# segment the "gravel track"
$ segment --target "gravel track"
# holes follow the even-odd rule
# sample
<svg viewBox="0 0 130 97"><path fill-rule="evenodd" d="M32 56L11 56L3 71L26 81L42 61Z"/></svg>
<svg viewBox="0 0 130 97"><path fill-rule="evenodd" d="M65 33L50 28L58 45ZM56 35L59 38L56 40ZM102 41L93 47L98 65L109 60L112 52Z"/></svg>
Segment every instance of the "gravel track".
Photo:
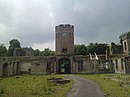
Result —
<svg viewBox="0 0 130 97"><path fill-rule="evenodd" d="M79 77L80 76L69 75L69 78L75 81L75 83L72 88L71 92L68 93L67 97L105 97L104 93L102 92L99 86L96 82L83 78ZM66 76L68 76L67 74Z"/></svg>

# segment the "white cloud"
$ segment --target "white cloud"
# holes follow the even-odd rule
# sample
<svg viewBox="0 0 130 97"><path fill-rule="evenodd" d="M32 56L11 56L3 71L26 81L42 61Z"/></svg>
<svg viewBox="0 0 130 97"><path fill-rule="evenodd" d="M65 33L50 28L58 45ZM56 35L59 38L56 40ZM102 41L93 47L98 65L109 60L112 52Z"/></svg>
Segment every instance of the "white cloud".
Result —
<svg viewBox="0 0 130 97"><path fill-rule="evenodd" d="M31 46L35 48L42 49L49 47L53 50L54 50L54 45L53 41L55 40L55 29L54 31L55 26L61 23L69 23L75 26L75 44L78 43L88 44L90 42L103 42L110 43L111 41L116 42L118 42L119 37L120 33L128 31L130 28L130 13L129 9L130 9L129 3L130 5L130 0L0 0L0 43L4 43L4 44L8 45L8 43L11 39L16 38L20 41L22 46L31 47Z"/></svg>
<svg viewBox="0 0 130 97"><path fill-rule="evenodd" d="M37 43L33 44L32 48L35 49L39 48L39 50L45 50L43 49L48 48L52 50L53 52L55 49L54 44L56 43L53 42L47 42L47 43L35 44Z"/></svg>

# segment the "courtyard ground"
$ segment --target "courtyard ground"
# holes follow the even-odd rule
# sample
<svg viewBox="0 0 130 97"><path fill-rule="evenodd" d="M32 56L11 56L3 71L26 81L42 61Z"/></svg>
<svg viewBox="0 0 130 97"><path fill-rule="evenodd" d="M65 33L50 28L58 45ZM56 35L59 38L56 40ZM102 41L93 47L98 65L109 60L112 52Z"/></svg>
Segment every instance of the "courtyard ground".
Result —
<svg viewBox="0 0 130 97"><path fill-rule="evenodd" d="M27 75L17 76L5 78L0 78L0 97L66 97L67 94L67 97L130 97L130 75L111 74L98 74L88 75L84 74L86 75L64 75L68 78L70 78L74 80L75 81L73 87L72 85L73 83L73 81L70 82L72 83L60 85L56 85L52 83L47 81L48 78L53 77L64 77L61 75ZM72 90L71 91L71 86L72 88ZM94 81L91 81L92 80Z"/></svg>
<svg viewBox="0 0 130 97"><path fill-rule="evenodd" d="M73 82L72 80L71 83L65 84L60 85L52 83L53 82L48 82L47 79L53 77L58 77L56 78L62 77L64 76L58 75L21 75L23 76L19 76L4 78L0 78L0 97L66 97L66 94L69 92Z"/></svg>

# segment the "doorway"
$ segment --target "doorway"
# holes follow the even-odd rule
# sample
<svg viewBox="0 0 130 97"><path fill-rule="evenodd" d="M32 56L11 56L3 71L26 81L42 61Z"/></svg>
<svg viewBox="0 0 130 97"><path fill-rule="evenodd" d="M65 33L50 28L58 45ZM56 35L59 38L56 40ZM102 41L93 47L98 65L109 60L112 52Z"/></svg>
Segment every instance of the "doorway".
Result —
<svg viewBox="0 0 130 97"><path fill-rule="evenodd" d="M58 61L59 67L58 65L59 69L58 67L58 73L63 74L70 74L71 72L71 70L70 59L66 58L62 58Z"/></svg>
<svg viewBox="0 0 130 97"><path fill-rule="evenodd" d="M5 77L8 75L8 63L4 63L3 66L2 72L2 76Z"/></svg>

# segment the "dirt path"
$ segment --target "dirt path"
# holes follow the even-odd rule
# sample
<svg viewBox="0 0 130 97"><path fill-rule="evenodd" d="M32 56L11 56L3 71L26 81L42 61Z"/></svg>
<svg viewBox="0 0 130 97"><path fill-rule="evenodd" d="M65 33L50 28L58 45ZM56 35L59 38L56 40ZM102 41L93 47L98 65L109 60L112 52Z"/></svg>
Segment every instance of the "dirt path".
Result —
<svg viewBox="0 0 130 97"><path fill-rule="evenodd" d="M87 80L87 79L72 75L69 75L69 78L74 80L75 82L74 87L73 85L72 89L70 93L68 93L67 97L105 97L104 94L100 89L100 88L97 83L94 82L90 80Z"/></svg>

